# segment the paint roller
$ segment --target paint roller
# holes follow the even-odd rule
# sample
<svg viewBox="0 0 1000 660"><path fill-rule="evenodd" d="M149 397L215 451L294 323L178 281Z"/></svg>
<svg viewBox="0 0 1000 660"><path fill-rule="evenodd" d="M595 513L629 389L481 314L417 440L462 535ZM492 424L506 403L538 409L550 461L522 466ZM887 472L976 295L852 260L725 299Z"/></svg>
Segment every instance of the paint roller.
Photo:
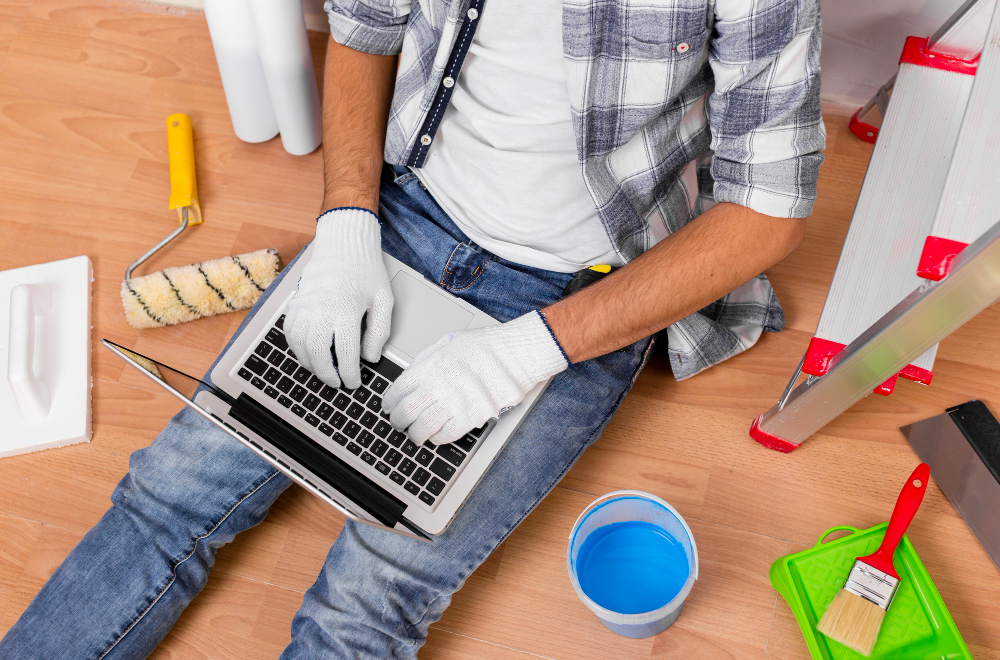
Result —
<svg viewBox="0 0 1000 660"><path fill-rule="evenodd" d="M277 275L280 267L277 251L273 248L164 270L133 278L135 269L190 227L202 223L202 214L198 200L195 173L192 122L186 114L174 114L167 118L167 128L171 190L168 208L177 209L180 226L131 264L126 271L121 291L126 320L137 329L166 326L251 307Z"/></svg>

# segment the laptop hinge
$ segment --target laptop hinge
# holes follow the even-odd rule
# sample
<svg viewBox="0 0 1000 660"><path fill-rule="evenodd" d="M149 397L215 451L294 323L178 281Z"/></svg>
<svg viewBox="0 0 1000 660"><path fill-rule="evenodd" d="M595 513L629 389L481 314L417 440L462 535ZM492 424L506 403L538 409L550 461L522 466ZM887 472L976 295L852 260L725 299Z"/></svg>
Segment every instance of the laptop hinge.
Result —
<svg viewBox="0 0 1000 660"><path fill-rule="evenodd" d="M401 520L406 505L367 477L251 398L245 393L241 393L229 413L234 419L256 431L277 449L333 486L381 523L392 529Z"/></svg>

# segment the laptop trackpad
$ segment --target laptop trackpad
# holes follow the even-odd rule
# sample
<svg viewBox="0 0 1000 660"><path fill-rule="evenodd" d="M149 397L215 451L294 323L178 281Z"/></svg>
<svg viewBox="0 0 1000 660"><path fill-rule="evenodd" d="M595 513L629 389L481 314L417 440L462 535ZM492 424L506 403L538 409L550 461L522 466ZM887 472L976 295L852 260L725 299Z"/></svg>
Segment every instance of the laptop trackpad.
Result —
<svg viewBox="0 0 1000 660"><path fill-rule="evenodd" d="M389 343L412 360L415 356L447 333L465 329L473 319L473 314L450 300L447 295L421 280L417 279L400 270L392 279L391 286L394 298Z"/></svg>

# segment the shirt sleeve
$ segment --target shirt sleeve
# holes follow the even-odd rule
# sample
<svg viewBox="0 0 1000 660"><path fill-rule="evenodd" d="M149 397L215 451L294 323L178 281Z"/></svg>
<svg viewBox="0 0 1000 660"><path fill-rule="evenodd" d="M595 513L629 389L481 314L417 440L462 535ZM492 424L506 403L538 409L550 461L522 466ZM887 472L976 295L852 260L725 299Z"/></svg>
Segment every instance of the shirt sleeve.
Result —
<svg viewBox="0 0 1000 660"><path fill-rule="evenodd" d="M709 98L709 118L712 135L714 195L717 202L733 202L773 217L807 217L811 212L816 193L816 181L826 137L819 100L821 25L818 0L717 0L715 29L708 57L715 77L715 89Z"/></svg>
<svg viewBox="0 0 1000 660"><path fill-rule="evenodd" d="M411 5L411 0L326 0L324 8L328 16L332 37L339 43L356 50L377 55L397 55L401 50Z"/></svg>

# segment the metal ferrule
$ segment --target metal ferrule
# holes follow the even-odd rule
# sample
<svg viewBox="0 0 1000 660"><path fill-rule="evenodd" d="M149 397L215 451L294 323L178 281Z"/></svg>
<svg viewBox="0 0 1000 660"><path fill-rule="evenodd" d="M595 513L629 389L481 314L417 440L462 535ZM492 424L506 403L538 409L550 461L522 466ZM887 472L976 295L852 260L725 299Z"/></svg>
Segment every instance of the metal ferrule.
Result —
<svg viewBox="0 0 1000 660"><path fill-rule="evenodd" d="M899 583L898 579L859 560L855 562L844 588L844 589L873 603L884 610L888 610Z"/></svg>

